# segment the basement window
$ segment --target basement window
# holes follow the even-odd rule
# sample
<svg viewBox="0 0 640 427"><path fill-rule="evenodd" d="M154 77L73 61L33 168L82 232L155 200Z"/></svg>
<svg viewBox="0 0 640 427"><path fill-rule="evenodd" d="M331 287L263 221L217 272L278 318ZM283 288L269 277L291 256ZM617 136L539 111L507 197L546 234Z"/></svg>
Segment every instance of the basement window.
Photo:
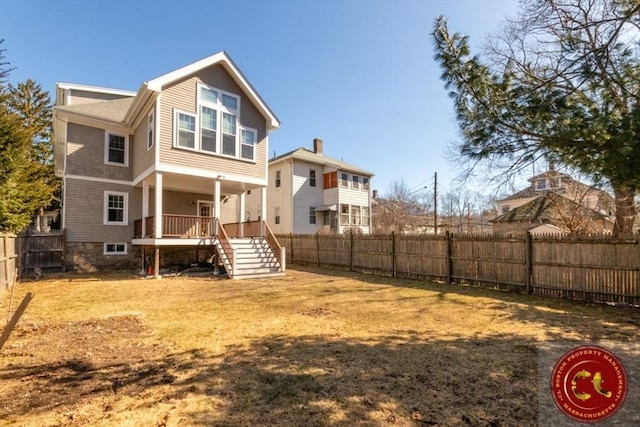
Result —
<svg viewBox="0 0 640 427"><path fill-rule="evenodd" d="M104 243L104 254L107 255L122 255L127 254L127 247L126 243Z"/></svg>

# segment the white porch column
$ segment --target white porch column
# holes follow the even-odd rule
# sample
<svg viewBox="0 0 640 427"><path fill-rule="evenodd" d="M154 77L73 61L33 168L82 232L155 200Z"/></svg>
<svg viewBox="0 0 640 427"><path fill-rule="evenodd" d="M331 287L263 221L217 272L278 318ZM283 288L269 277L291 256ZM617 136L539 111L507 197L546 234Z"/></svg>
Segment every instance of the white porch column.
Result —
<svg viewBox="0 0 640 427"><path fill-rule="evenodd" d="M149 184L147 179L143 180L142 197L142 228L141 226L142 234L141 238L147 236L146 223L146 219L149 215Z"/></svg>
<svg viewBox="0 0 640 427"><path fill-rule="evenodd" d="M220 200L221 184L219 179L214 180L214 218L216 218L216 223L219 219L220 217Z"/></svg>
<svg viewBox="0 0 640 427"><path fill-rule="evenodd" d="M163 210L162 206L163 204L163 200L162 196L163 192L163 177L162 172L156 172L155 179L155 216L154 220L155 230L154 238L162 238L163 231L162 228L163 221L162 220Z"/></svg>
<svg viewBox="0 0 640 427"><path fill-rule="evenodd" d="M239 222L241 223L246 221L246 211L245 213L246 207L246 192L244 192L240 194L240 198L239 217Z"/></svg>
<svg viewBox="0 0 640 427"><path fill-rule="evenodd" d="M261 214L260 216L262 220L266 221L267 219L267 188L268 187L264 186L261 189L261 199L260 203L261 209Z"/></svg>
<svg viewBox="0 0 640 427"><path fill-rule="evenodd" d="M264 186L261 189L261 204L260 202L261 210L261 220L260 224L261 236L265 236L266 232L264 225L266 223L267 217L267 188L268 187Z"/></svg>

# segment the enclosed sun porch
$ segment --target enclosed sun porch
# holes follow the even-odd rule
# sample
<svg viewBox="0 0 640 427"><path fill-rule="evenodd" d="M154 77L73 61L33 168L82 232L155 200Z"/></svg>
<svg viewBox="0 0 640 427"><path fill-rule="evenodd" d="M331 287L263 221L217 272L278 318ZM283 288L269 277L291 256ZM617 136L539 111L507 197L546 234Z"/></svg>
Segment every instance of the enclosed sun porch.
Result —
<svg viewBox="0 0 640 427"><path fill-rule="evenodd" d="M160 269L160 247L204 248L209 246L214 248L229 277L236 278L282 275L285 270L285 252L265 221L266 213L266 186L228 178L222 175L213 178L155 171L138 185L141 190L141 218L134 221L134 238L131 244L142 246L144 254L153 251L152 272L158 278ZM245 199L250 192L259 192L261 202L255 212L247 210Z"/></svg>

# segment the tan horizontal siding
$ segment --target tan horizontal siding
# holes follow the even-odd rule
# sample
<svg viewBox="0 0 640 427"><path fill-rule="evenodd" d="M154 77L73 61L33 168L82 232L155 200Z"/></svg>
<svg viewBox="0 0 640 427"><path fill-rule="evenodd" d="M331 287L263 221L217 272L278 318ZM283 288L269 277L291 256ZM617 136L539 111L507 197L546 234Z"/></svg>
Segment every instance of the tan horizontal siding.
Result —
<svg viewBox="0 0 640 427"><path fill-rule="evenodd" d="M141 191L126 185L117 185L73 179L67 179L65 191L65 227L67 231L67 241L72 242L130 242L133 236L133 222L141 216ZM104 191L114 191L128 193L128 226L103 225L104 211Z"/></svg>
<svg viewBox="0 0 640 427"><path fill-rule="evenodd" d="M135 131L134 136L135 144L131 144L132 159L130 159L130 163L132 163L132 176L135 180L142 173L148 169L154 164L155 156L155 145L153 149L148 149L148 118L149 110L142 116L144 117ZM156 134L156 143L158 139ZM150 108L153 109L154 105Z"/></svg>
<svg viewBox="0 0 640 427"><path fill-rule="evenodd" d="M92 103L97 102L113 100L125 98L130 96L111 94L93 92L73 89L71 91L71 102L67 105L75 105Z"/></svg>
<svg viewBox="0 0 640 427"><path fill-rule="evenodd" d="M105 135L105 130L75 123L68 123L67 138L67 157L66 172L67 174L109 179L130 181L132 179L131 168L118 166L104 164ZM129 135L129 159L131 163L132 152L131 148L135 138Z"/></svg>
<svg viewBox="0 0 640 427"><path fill-rule="evenodd" d="M160 162L166 164L197 168L225 173L241 175L262 179L266 177L266 159L267 155L266 130L266 121L222 66L216 65L203 70L164 89L162 95L160 122ZM256 163L249 162L180 149L173 148L174 108L191 113L196 114L197 90L197 82L203 83L240 96L241 98L240 124L258 130L258 141L256 145Z"/></svg>

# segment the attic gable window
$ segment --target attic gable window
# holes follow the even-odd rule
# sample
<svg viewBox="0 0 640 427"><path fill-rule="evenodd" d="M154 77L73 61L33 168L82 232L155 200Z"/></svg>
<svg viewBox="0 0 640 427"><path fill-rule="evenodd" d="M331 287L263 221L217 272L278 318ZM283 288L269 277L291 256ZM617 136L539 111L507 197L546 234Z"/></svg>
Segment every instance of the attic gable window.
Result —
<svg viewBox="0 0 640 427"><path fill-rule="evenodd" d="M243 126L240 115L241 100L239 96L199 83L197 85L196 100L197 106L196 113L175 110L174 125L174 147L190 149L195 151L243 160L255 161L256 157L255 146L258 140L258 134L257 130Z"/></svg>
<svg viewBox="0 0 640 427"><path fill-rule="evenodd" d="M542 190L546 189L546 180L542 179L544 180L538 180L536 183L536 189L538 190Z"/></svg>
<svg viewBox="0 0 640 427"><path fill-rule="evenodd" d="M195 115L178 111L175 112L175 119L177 124L176 131L176 143L178 147L195 148L195 139L196 127L195 125L196 119Z"/></svg>

